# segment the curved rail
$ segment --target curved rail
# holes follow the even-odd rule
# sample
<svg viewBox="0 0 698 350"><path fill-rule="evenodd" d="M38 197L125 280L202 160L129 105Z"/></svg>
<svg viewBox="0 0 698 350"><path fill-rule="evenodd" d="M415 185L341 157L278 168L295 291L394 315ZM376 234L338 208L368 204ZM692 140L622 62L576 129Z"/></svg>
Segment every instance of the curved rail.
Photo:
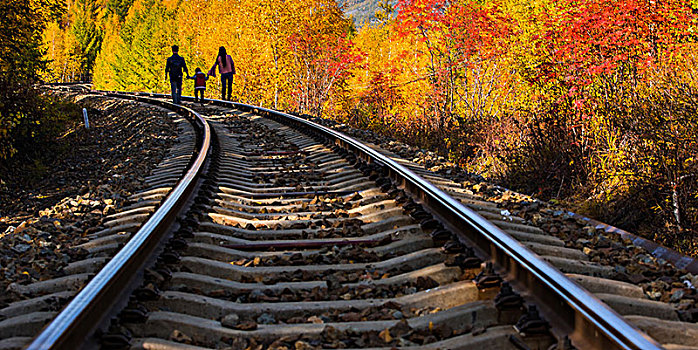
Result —
<svg viewBox="0 0 698 350"><path fill-rule="evenodd" d="M221 101L213 101L218 104L227 105L285 120L313 130L333 140L338 144L355 152L364 159L379 163L390 170L390 176L401 183L414 194L418 194L429 209L449 223L452 228L461 228L459 234L464 235L495 259L499 265L508 271L511 277L537 294L541 295L537 300L558 315L563 315L563 321L572 327L572 339L579 344L587 344L595 348L604 349L616 348L625 349L662 349L660 345L605 304L504 231L418 175L384 155L356 140L344 134L304 119L276 111L246 104Z"/></svg>
<svg viewBox="0 0 698 350"><path fill-rule="evenodd" d="M539 303L553 315L558 315L575 343L602 349L661 349L661 346L595 297L505 232L419 176L381 153L346 135L315 123L284 113L252 105L216 100L209 100L215 104L254 112L310 130L329 139L367 161L377 163L387 168L389 176L417 196L436 215L442 218L459 236L476 244L483 252L487 252L508 273L509 277L535 294ZM44 340L56 344L61 337L60 332L70 331L69 325L63 325L68 317L76 318L76 306L85 311L77 297L61 314L67 316L57 318L30 347L34 349L45 348L41 345ZM125 247L110 263L79 295L87 294L88 300L92 300L96 291L86 292L92 284L105 286L112 282L102 280L100 276L114 274L114 268L125 269L126 260L122 258L134 249ZM200 167L210 138L206 136L205 147L202 146L197 163ZM172 209L171 196L156 214ZM148 96L167 98L164 94L137 93L136 96ZM198 116L208 133L208 127L199 115L183 107L179 107ZM129 243L135 245L144 238L138 240L134 238ZM188 172L187 179L193 179ZM177 188L184 185L184 179ZM150 231L154 230L153 226L148 226ZM155 215L149 222L156 220ZM183 99L191 100L190 96Z"/></svg>
<svg viewBox="0 0 698 350"><path fill-rule="evenodd" d="M501 229L415 173L359 141L344 134L318 124L292 115L253 105L219 100L210 100L215 104L250 111L293 123L323 135L368 161L376 162L388 168L390 176L416 195L437 215L450 224L452 228L461 229L457 233L475 243L482 251L486 252L519 283L540 296L536 299L549 310L562 317L562 321L571 328L571 336L574 342L601 349L662 349L660 344L633 325L581 286L568 278L561 272ZM167 95L149 94L160 97Z"/></svg>
<svg viewBox="0 0 698 350"><path fill-rule="evenodd" d="M405 167L357 140L344 134L310 121L291 115L266 108L240 103L209 99L214 104L250 111L295 124L314 131L332 140L337 144L352 151L363 159L381 164L389 169L389 175L419 197L432 211L456 230L458 234L474 243L483 251L489 253L494 260L509 273L510 277L538 295L537 301L554 314L562 316L560 320L568 326L573 341L578 344L582 344L601 349L662 349L660 344L626 320L596 297L515 239L492 223ZM143 95L165 98L169 95L141 93ZM193 100L190 96L185 100Z"/></svg>
<svg viewBox="0 0 698 350"><path fill-rule="evenodd" d="M199 142L200 146L187 171L159 208L131 239L127 243L74 298L58 315L33 341L26 349L73 349L80 348L87 336L100 322L114 304L114 300L122 293L123 287L129 284L135 273L149 258L183 206L187 202L201 175L211 141L211 132L208 124L204 118L193 110L158 100L154 100L109 92L107 96L126 98L163 106L191 117L201 135Z"/></svg>

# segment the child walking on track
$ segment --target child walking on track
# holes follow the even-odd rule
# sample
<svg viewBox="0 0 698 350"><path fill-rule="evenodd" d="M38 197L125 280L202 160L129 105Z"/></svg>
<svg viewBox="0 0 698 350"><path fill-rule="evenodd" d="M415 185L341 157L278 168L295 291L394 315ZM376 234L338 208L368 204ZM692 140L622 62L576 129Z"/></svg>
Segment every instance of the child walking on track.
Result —
<svg viewBox="0 0 698 350"><path fill-rule="evenodd" d="M195 102L200 102L203 106L204 100L204 93L206 89L206 82L208 79L208 75L202 72L200 68L196 68L194 75L188 78L194 80L194 92ZM200 97L197 96L200 94Z"/></svg>

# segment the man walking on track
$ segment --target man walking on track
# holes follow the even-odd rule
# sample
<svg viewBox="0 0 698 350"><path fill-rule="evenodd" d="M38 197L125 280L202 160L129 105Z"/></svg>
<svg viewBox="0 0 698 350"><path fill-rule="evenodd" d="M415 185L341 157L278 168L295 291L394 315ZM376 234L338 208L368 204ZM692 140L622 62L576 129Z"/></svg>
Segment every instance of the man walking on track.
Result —
<svg viewBox="0 0 698 350"><path fill-rule="evenodd" d="M183 72L189 74L184 58L178 55L179 47L173 44L172 49L173 54L167 60L165 72L166 74L166 79L169 76L171 87L173 103L177 104L181 103L182 86Z"/></svg>

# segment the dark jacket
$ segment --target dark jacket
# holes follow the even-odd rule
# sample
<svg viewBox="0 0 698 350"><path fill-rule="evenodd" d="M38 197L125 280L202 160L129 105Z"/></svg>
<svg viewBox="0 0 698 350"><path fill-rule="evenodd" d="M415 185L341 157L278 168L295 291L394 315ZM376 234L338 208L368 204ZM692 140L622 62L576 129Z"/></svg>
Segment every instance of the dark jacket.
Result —
<svg viewBox="0 0 698 350"><path fill-rule="evenodd" d="M184 58L175 53L167 59L165 72L167 77L168 73L171 80L181 80L183 76L183 72L189 73Z"/></svg>

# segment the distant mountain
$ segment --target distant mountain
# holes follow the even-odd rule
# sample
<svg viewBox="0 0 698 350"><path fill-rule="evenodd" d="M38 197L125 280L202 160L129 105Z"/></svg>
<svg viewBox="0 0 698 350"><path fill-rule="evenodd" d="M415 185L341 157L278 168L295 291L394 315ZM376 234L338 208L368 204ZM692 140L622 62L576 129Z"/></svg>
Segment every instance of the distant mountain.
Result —
<svg viewBox="0 0 698 350"><path fill-rule="evenodd" d="M376 20L375 14L379 9L379 4L382 0L337 0L339 4L344 6L344 11L347 16L351 16L354 18L356 27L360 27L366 24L371 23ZM395 0L391 0L390 3L394 5L398 2Z"/></svg>

